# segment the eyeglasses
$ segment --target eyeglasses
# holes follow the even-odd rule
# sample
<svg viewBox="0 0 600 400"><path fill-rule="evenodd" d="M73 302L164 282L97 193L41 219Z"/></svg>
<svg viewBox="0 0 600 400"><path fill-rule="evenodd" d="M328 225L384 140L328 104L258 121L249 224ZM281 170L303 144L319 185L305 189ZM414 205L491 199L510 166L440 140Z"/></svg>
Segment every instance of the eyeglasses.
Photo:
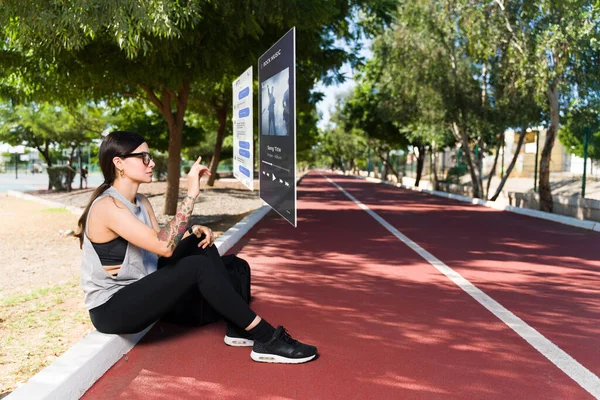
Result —
<svg viewBox="0 0 600 400"><path fill-rule="evenodd" d="M140 152L138 153L132 153L124 155L120 155L119 157L121 158L138 157L142 157L142 160L145 166L148 166L149 164L153 159L152 155L148 152Z"/></svg>

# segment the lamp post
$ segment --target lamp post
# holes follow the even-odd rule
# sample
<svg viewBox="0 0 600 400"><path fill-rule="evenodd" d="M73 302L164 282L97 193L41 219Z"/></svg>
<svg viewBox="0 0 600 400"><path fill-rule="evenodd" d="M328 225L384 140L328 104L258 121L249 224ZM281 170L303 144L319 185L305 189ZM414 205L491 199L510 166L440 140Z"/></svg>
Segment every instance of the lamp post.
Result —
<svg viewBox="0 0 600 400"><path fill-rule="evenodd" d="M534 177L534 192L537 192L537 188L538 170L539 147L540 132L536 130L536 151L535 156Z"/></svg>
<svg viewBox="0 0 600 400"><path fill-rule="evenodd" d="M501 138L501 149L502 153L501 166L501 173L500 178L502 179L504 175L504 164L505 146L505 132L503 132Z"/></svg>
<svg viewBox="0 0 600 400"><path fill-rule="evenodd" d="M583 166L582 185L581 197L585 199L586 183L586 174L587 166L588 152L588 148L590 132L590 128L586 127L584 131L584 162Z"/></svg>
<svg viewBox="0 0 600 400"><path fill-rule="evenodd" d="M81 148L79 145L77 150L78 156L78 166L80 173L80 185L79 189L81 190L83 187L83 177L81 173L82 169L83 171L82 164L82 153Z"/></svg>
<svg viewBox="0 0 600 400"><path fill-rule="evenodd" d="M18 164L19 154L23 154L25 149L25 146L19 145L21 146L14 146L9 152L14 155L15 159L15 179L18 179Z"/></svg>
<svg viewBox="0 0 600 400"><path fill-rule="evenodd" d="M370 156L371 150L369 146L367 149L368 150L367 159L367 177L370 177L371 167L371 161Z"/></svg>

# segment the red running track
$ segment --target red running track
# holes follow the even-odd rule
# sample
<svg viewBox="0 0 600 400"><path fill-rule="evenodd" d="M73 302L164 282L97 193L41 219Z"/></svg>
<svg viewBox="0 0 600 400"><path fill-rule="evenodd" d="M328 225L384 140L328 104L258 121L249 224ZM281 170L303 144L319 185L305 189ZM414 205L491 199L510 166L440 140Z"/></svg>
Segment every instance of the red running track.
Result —
<svg viewBox="0 0 600 400"><path fill-rule="evenodd" d="M317 172L310 173L298 188L298 228L293 228L273 212L255 226L233 250L252 264L254 309L271 323L284 325L297 338L318 345L321 358L303 365L273 365L251 362L248 348L229 348L223 343L224 323L194 329L158 324L128 355L120 360L85 394L84 399L266 398L279 399L466 399L587 399L593 397L516 333L388 231ZM331 174L330 178L414 241L462 275L596 374L600 373L600 299L600 258L594 247L600 235L554 223Z"/></svg>

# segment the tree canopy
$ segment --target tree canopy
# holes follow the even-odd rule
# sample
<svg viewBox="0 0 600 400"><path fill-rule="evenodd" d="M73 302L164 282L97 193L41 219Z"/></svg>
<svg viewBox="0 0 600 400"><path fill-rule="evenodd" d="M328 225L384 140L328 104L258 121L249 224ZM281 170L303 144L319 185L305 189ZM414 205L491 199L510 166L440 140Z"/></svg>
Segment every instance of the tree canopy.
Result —
<svg viewBox="0 0 600 400"><path fill-rule="evenodd" d="M465 159L475 198L488 196L483 182L482 159L484 154L499 154L504 132L511 127L519 132L517 151L522 144L527 128L546 125L548 133L541 155L539 184L542 210L551 211L552 205L549 183L549 160L562 115L568 122L567 130L574 133L576 123L583 121L577 107L586 104L587 110L599 93L600 7L595 2L580 0L549 1L543 0L501 1L484 2L433 0L416 1L402 0L397 2L397 9L390 29L379 31L373 43L374 56L363 69L359 84L348 102L348 116L365 127L369 135L385 135L384 125L369 125L375 116L397 130L388 137L393 140L399 133L415 146L422 142L434 149L434 143L450 142L444 139L451 132ZM501 186L514 165L512 161Z"/></svg>
<svg viewBox="0 0 600 400"><path fill-rule="evenodd" d="M309 92L318 80L334 80L342 78L336 71L344 62L357 62L355 55L335 45L337 39L352 41L357 38L351 22L358 14L386 21L388 8L394 3L389 0L311 0L297 3L280 0L271 2L236 0L205 2L172 2L161 0L136 1L132 0L110 0L100 3L83 0L50 2L35 0L28 2L5 0L0 15L5 50L17 53L22 59L19 67L27 66L33 73L15 73L26 94L39 99L59 99L66 102L78 99L137 98L152 104L164 119L169 129L169 158L167 199L164 212L172 215L176 207L181 159L182 134L191 93L202 93L201 87L210 88L228 76L233 77L241 72L292 26L296 26L298 42L297 50L298 72L297 92L299 141L302 147L308 147L315 134L314 98ZM193 99L206 102L211 99Z"/></svg>

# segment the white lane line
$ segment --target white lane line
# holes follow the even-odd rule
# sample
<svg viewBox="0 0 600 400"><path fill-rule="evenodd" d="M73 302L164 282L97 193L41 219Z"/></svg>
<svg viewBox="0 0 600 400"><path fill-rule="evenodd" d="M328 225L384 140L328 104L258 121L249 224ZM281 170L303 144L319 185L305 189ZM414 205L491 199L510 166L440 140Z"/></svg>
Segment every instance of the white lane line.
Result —
<svg viewBox="0 0 600 400"><path fill-rule="evenodd" d="M586 368L540 333L482 291L457 272L448 266L407 237L329 178L324 175L322 176L335 186L395 236L447 277L489 311L503 322L583 388L596 398L600 398L600 378Z"/></svg>

